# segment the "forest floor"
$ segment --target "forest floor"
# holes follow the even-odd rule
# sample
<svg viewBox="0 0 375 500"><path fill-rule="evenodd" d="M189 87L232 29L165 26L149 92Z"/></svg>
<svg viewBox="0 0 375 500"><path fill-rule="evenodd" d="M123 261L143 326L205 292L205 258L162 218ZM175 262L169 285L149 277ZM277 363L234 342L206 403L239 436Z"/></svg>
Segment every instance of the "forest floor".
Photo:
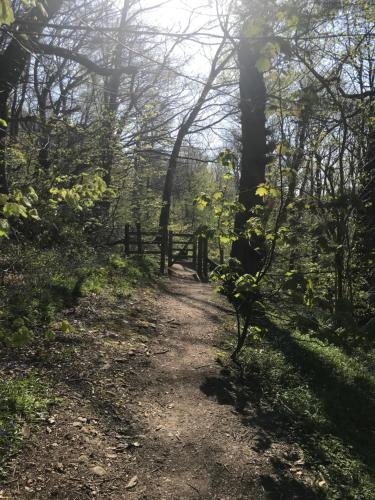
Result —
<svg viewBox="0 0 375 500"><path fill-rule="evenodd" d="M58 337L46 350L40 349L25 354L22 363L12 361L11 357L2 362L2 368L11 371L37 368L39 376L50 382L58 401L38 426L23 429L26 443L21 452L15 455L8 465L6 479L0 486L0 498L19 499L31 498L36 499L216 499L311 498L301 479L305 474L301 452L296 444L271 438L267 431L275 424L244 402L234 377L218 361L223 325L222 317L229 314L210 285L179 279L170 279L153 288L141 289L124 301L123 297L91 295L81 300L79 305L66 313L77 332Z"/></svg>

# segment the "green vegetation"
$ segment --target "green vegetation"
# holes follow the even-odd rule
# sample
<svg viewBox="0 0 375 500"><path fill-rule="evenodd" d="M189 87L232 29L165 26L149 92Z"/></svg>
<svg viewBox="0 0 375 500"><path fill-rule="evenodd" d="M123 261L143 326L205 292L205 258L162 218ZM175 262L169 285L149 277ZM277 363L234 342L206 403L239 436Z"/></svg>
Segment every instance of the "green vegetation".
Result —
<svg viewBox="0 0 375 500"><path fill-rule="evenodd" d="M127 297L135 287L150 284L158 271L157 260L167 231L205 234L209 241L209 258L204 261L218 283L218 291L227 298L236 315L231 358L245 380L245 387L257 387L258 404L293 431L293 439L304 448L306 465L320 478L319 491L331 498L370 499L373 452L375 302L375 148L374 7L368 0L252 0L208 2L207 8L195 5L188 24L157 25L174 19L156 2L85 0L0 0L0 348L21 360L20 351L53 341L56 335L75 332L67 317L74 312L80 299L107 293ZM17 444L22 421L32 421L47 400L32 377L21 380L5 371L0 393L0 439ZM143 255L141 242L131 250L141 255L125 258L124 230L139 223L152 237L153 259Z"/></svg>
<svg viewBox="0 0 375 500"><path fill-rule="evenodd" d="M54 341L56 333L65 334L76 333L75 329L64 316L65 310L77 305L80 297L87 297L91 294L106 294L125 297L132 293L136 287L149 285L155 282L158 267L154 259L140 256L125 258L116 253L91 254L90 261L87 254L80 254L73 267L71 258L63 263L61 256L55 252L33 253L23 256L23 263L29 271L37 268L41 271L30 276L21 273L12 288L12 294L7 297L7 304L2 310L2 321L0 341L7 347L13 366L17 367L17 348L40 347L43 351ZM34 370L16 370L0 370L0 476L7 460L17 452L38 423L47 419L49 407L55 402L54 394L44 377Z"/></svg>
<svg viewBox="0 0 375 500"><path fill-rule="evenodd" d="M270 324L269 333L265 339L245 348L240 355L247 396L256 407L261 415L270 415L276 424L266 430L275 439L279 438L291 443L298 443L304 453L302 464L307 472L307 484L330 499L372 499L375 483L375 463L373 425L375 380L373 368L374 364L373 353L357 349L349 355L339 347L314 339L309 335L298 332L291 334Z"/></svg>
<svg viewBox="0 0 375 500"><path fill-rule="evenodd" d="M118 293L127 293L135 287L150 283L156 275L158 267L154 259L143 256L139 256L124 258L120 254L107 252L96 253L82 248L78 251L63 255L59 252L53 251L40 252L29 250L23 254L22 259L17 264L18 273L8 279L13 279L13 285L10 289L5 287L6 294L3 298L3 306L1 313L0 341L9 346L21 346L31 341L51 336L51 331L63 315L63 311L75 306L80 298L93 293L98 294L109 286Z"/></svg>
<svg viewBox="0 0 375 500"><path fill-rule="evenodd" d="M0 370L0 478L4 472L3 467L7 459L16 453L24 440L30 436L31 428L47 418L47 412L49 408L54 402L54 397L50 388L46 387L45 381L41 382L38 377L37 373L30 372L22 376L13 374L8 375Z"/></svg>

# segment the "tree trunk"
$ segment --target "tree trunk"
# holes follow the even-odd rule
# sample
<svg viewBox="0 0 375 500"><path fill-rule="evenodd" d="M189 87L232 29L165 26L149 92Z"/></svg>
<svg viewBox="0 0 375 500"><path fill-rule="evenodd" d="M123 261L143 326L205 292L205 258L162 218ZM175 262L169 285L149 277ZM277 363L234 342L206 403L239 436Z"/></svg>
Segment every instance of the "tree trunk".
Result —
<svg viewBox="0 0 375 500"><path fill-rule="evenodd" d="M252 211L255 205L259 204L261 200L255 193L257 186L265 181L265 172L267 148L267 138L265 113L266 99L266 90L263 75L256 67L257 60L260 56L258 47L251 45L245 37L241 37L239 52L240 84L240 100L242 135L242 155L240 169L239 193L238 200L246 209L237 213L235 220L235 230L238 236L232 247L231 256L237 258L241 263L245 272L254 275L262 266L263 257L260 251L256 249L261 243L257 237L250 240L243 235L247 220L252 216Z"/></svg>
<svg viewBox="0 0 375 500"><path fill-rule="evenodd" d="M361 221L363 227L362 232L362 246L365 259L370 263L370 268L367 277L369 289L369 301L372 306L375 304L375 126L371 121L369 128L366 163L364 169L364 178L362 195L363 199L363 207ZM372 104L369 116L373 118L375 110L375 104Z"/></svg>
<svg viewBox="0 0 375 500"><path fill-rule="evenodd" d="M118 33L118 37L113 56L112 68L114 70L108 81L106 88L106 104L105 115L103 122L104 138L102 164L105 174L104 179L108 185L110 185L113 165L115 156L116 115L119 105L118 98L121 81L121 75L120 71L115 71L120 69L122 61L123 45L123 40L129 12L130 4L130 0L124 0Z"/></svg>
<svg viewBox="0 0 375 500"><path fill-rule="evenodd" d="M206 101L208 95L211 90L216 78L223 69L228 61L232 57L232 52L226 55L220 63L219 60L222 55L227 40L224 38L217 50L212 60L210 72L206 80L199 97L189 113L185 117L177 135L168 164L165 180L162 199L162 206L160 214L159 223L159 228L165 228L169 225L171 202L175 175L177 170L178 160L183 141L197 117Z"/></svg>
<svg viewBox="0 0 375 500"><path fill-rule="evenodd" d="M170 216L171 201L174 182L174 180L177 168L178 160L179 155L183 140L186 134L185 130L182 126L179 131L169 160L168 165L167 173L165 179L163 191L161 211L159 221L159 227L164 228L168 227Z"/></svg>

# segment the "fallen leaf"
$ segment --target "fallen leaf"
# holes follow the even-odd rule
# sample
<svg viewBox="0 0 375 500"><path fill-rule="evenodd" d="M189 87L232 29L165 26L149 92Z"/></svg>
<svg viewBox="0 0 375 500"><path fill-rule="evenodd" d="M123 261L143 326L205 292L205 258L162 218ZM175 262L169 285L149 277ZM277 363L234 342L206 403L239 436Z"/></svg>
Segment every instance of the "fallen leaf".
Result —
<svg viewBox="0 0 375 500"><path fill-rule="evenodd" d="M99 466L95 466L91 468L91 472L96 475L100 477L105 476L107 472L106 471L103 467Z"/></svg>
<svg viewBox="0 0 375 500"><path fill-rule="evenodd" d="M63 463L60 462L56 464L55 468L58 472L62 472L64 471L64 467Z"/></svg>
<svg viewBox="0 0 375 500"><path fill-rule="evenodd" d="M133 476L125 487L126 489L130 489L134 488L137 484L138 482L138 478L136 474L135 476Z"/></svg>
<svg viewBox="0 0 375 500"><path fill-rule="evenodd" d="M30 437L31 431L29 426L25 424L22 428L21 430L21 434L24 438L28 439Z"/></svg>

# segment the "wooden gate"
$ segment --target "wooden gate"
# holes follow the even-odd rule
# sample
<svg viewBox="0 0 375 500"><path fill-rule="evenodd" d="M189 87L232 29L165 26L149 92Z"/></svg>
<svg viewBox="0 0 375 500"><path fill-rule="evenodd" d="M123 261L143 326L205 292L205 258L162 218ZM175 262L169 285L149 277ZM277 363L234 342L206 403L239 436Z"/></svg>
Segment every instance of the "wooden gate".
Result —
<svg viewBox="0 0 375 500"><path fill-rule="evenodd" d="M160 255L160 270L161 274L165 274L166 268L166 263L169 267L176 263L180 263L195 270L202 281L208 281L208 269L209 265L208 252L208 238L198 232L192 233L175 232L166 230L143 231L140 224L136 224L134 229L129 224L125 224L124 237L109 244L111 245L124 244L124 255Z"/></svg>

